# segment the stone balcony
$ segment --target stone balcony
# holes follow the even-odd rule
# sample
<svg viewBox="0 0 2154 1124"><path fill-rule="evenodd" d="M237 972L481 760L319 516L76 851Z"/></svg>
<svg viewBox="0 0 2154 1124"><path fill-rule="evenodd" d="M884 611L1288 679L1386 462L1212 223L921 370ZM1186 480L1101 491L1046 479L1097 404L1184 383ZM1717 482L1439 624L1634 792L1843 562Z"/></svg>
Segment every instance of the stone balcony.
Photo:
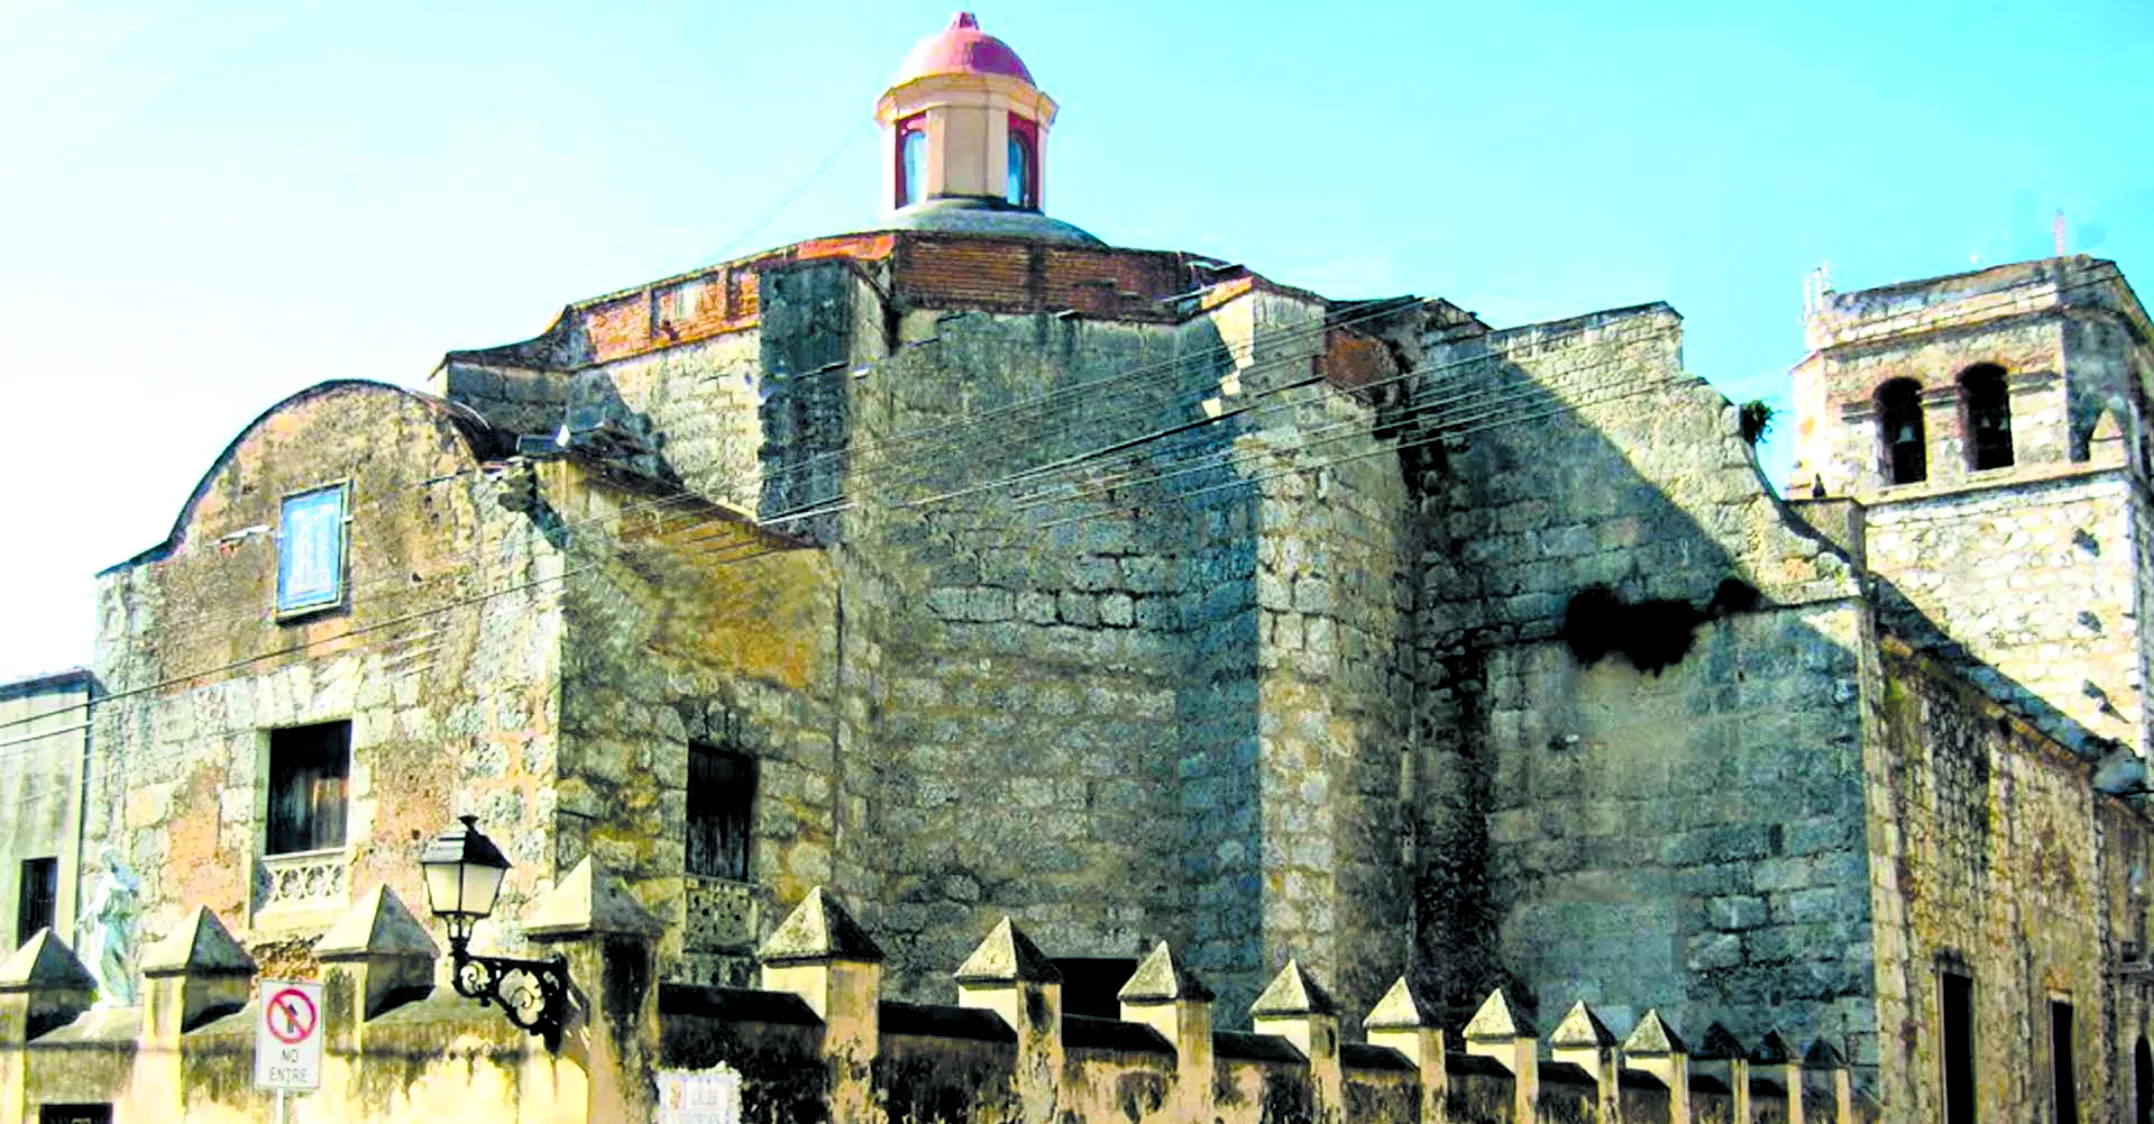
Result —
<svg viewBox="0 0 2154 1124"><path fill-rule="evenodd" d="M324 928L350 906L349 869L352 854L348 848L338 848L264 856L257 860L250 918L252 929L278 931Z"/></svg>
<svg viewBox="0 0 2154 1124"><path fill-rule="evenodd" d="M683 974L696 983L740 987L753 985L755 973L754 951L757 945L762 904L760 888L752 884L710 877L690 876L684 881Z"/></svg>

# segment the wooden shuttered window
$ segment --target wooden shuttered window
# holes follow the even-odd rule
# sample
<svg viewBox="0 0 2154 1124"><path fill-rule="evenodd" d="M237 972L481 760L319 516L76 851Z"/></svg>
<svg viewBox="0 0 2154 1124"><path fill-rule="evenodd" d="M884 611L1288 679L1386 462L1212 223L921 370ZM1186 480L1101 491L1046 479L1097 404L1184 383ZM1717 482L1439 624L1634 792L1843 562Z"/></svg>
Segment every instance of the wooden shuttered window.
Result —
<svg viewBox="0 0 2154 1124"><path fill-rule="evenodd" d="M275 855L333 849L345 846L347 793L350 764L350 723L343 721L271 731L270 778L266 854Z"/></svg>
<svg viewBox="0 0 2154 1124"><path fill-rule="evenodd" d="M687 808L686 870L691 875L745 882L749 877L750 838L757 778L756 759L722 748L692 743L689 753Z"/></svg>

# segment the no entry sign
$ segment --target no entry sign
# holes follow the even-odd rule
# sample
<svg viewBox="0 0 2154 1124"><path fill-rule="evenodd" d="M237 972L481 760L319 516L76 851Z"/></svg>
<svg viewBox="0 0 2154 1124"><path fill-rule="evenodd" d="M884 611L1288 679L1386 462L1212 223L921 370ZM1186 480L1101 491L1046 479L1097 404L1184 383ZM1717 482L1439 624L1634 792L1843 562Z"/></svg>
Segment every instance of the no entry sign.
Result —
<svg viewBox="0 0 2154 1124"><path fill-rule="evenodd" d="M322 1052L321 1017L321 985L307 982L263 980L260 989L261 1000L255 1051L255 1083L258 1088L309 1092L319 1088Z"/></svg>

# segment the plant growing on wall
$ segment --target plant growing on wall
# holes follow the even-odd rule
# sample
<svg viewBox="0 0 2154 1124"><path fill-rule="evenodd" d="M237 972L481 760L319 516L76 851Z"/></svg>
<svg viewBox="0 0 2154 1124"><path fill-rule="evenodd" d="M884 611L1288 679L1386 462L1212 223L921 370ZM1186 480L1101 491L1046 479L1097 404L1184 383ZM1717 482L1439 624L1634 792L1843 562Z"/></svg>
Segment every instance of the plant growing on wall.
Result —
<svg viewBox="0 0 2154 1124"><path fill-rule="evenodd" d="M1738 416L1741 435L1746 442L1754 446L1769 432L1775 412L1770 403L1763 399L1755 399L1744 403L1739 407Z"/></svg>

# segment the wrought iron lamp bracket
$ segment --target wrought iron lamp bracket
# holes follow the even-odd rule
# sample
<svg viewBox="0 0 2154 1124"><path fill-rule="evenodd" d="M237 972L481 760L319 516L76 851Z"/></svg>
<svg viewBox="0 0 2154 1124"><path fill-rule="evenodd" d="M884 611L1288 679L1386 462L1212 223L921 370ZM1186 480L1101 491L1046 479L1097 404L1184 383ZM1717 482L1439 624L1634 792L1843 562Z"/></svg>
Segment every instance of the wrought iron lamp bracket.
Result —
<svg viewBox="0 0 2154 1124"><path fill-rule="evenodd" d="M468 951L468 938L451 938L452 983L459 994L476 1000L482 1006L499 1005L511 1024L552 1041L558 1038L566 1020L569 983L566 957L558 953L544 961L474 955Z"/></svg>

